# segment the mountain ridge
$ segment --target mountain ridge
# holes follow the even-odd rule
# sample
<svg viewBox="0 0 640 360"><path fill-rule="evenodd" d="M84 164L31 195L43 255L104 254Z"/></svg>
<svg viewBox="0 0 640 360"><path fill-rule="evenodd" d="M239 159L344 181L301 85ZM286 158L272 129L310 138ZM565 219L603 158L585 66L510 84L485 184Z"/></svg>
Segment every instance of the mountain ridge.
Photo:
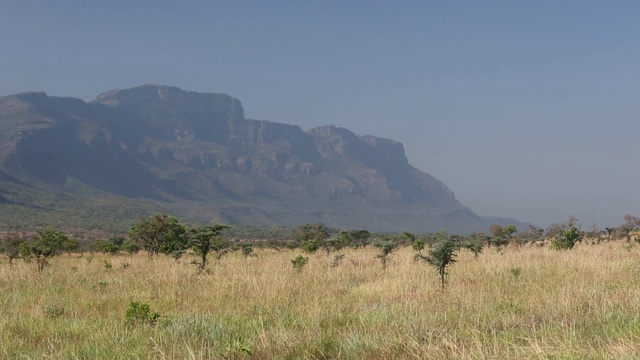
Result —
<svg viewBox="0 0 640 360"><path fill-rule="evenodd" d="M7 227L17 227L19 220L10 214L28 214L26 207L46 203L39 215L58 226L67 226L72 219L87 219L85 207L92 209L103 202L115 228L126 228L131 224L130 214L145 216L155 212L166 212L195 223L220 222L243 225L294 225L318 221L337 228L365 228L375 231L396 231L431 232L443 229L454 232L486 231L490 219L479 216L459 202L445 184L410 164L402 144L394 140L367 135L358 135L345 128L327 125L303 131L299 126L264 120L245 119L242 103L228 94L194 92L164 85L143 85L138 87L104 92L89 102L73 98L48 96L45 92L30 92L0 97L0 213L13 219ZM126 219L117 213L127 203ZM105 227L99 221L90 221L97 228ZM74 200L56 200L51 194ZM29 188L44 191L47 197ZM505 219L504 223L517 221Z"/></svg>

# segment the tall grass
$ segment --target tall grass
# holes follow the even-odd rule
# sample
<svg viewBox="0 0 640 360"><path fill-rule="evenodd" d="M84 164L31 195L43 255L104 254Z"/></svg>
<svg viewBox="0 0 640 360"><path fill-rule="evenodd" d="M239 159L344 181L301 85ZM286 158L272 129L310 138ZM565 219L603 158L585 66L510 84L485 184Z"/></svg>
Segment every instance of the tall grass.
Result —
<svg viewBox="0 0 640 360"><path fill-rule="evenodd" d="M110 359L163 358L188 359L234 358L277 359L573 359L640 359L640 249L616 242L590 246L580 244L570 251L557 252L544 248L511 248L499 253L489 249L477 258L464 250L451 268L447 289L441 290L437 271L414 259L409 247L395 251L385 271L380 264L377 249L346 250L341 266L331 267L333 256L313 255L301 272L293 268L290 260L300 253L293 251L258 250L256 258L233 254L209 265L208 272L199 272L188 255L176 262L172 258L137 256L56 257L41 275L37 273L34 263L0 263L0 358ZM124 315L132 300L146 303L162 315L156 325L127 326ZM112 263L112 269L104 267L104 259Z"/></svg>

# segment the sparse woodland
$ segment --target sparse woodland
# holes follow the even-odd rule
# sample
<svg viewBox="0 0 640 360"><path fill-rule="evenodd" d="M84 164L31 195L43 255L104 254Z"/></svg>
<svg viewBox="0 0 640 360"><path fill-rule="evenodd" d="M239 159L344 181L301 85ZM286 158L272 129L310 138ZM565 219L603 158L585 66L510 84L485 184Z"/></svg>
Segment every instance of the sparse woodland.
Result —
<svg viewBox="0 0 640 360"><path fill-rule="evenodd" d="M89 358L252 359L533 359L640 358L640 219L629 214L617 228L584 230L575 217L546 229L492 226L487 232L460 236L441 232L434 234L374 234L367 231L336 231L319 224L305 224L294 231L290 240L234 238L232 228L220 225L191 229L165 214L138 221L127 236L80 242L56 229L44 228L29 236L8 235L1 243L0 284L0 358L36 358L79 359Z"/></svg>

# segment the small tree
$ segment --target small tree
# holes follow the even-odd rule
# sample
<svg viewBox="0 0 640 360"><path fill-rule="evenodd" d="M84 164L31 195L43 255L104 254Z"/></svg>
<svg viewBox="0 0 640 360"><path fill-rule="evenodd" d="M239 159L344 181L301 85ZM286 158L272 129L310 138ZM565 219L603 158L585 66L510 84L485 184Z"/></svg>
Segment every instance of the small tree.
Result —
<svg viewBox="0 0 640 360"><path fill-rule="evenodd" d="M627 240L627 241L631 241L632 234L640 228L640 218L637 217L630 214L624 216L625 222L616 228L615 232L618 238L623 238Z"/></svg>
<svg viewBox="0 0 640 360"><path fill-rule="evenodd" d="M67 238L62 244L61 250L65 252L70 256L72 251L76 251L79 247L79 240L75 238Z"/></svg>
<svg viewBox="0 0 640 360"><path fill-rule="evenodd" d="M489 227L489 231L491 234L491 243L497 247L508 244L512 240L512 236L518 231L515 225L511 225L501 226L497 224L494 224Z"/></svg>
<svg viewBox="0 0 640 360"><path fill-rule="evenodd" d="M309 259L310 258L300 255L299 255L292 259L291 261L293 268L297 270L297 271L301 271L304 266L308 263Z"/></svg>
<svg viewBox="0 0 640 360"><path fill-rule="evenodd" d="M202 227L194 229L190 231L191 243L191 247L201 256L201 260L198 265L203 271L207 263L207 257L210 251L215 251L220 256L221 252L226 246L226 241L218 237L219 233L229 227L225 225L219 225L215 225Z"/></svg>
<svg viewBox="0 0 640 360"><path fill-rule="evenodd" d="M433 248L429 252L427 259L428 264L436 268L438 271L442 288L445 289L447 270L448 266L456 262L455 258L457 254L458 248L452 239L450 235L443 231L441 231L435 234L436 242Z"/></svg>
<svg viewBox="0 0 640 360"><path fill-rule="evenodd" d="M256 255L253 251L253 244L251 243L242 243L241 245L240 243L240 248L242 255L246 258L250 257L251 256L256 256Z"/></svg>
<svg viewBox="0 0 640 360"><path fill-rule="evenodd" d="M120 251L120 246L114 243L109 240L97 240L91 245L95 248L94 249L99 251L105 254L115 255L116 254Z"/></svg>
<svg viewBox="0 0 640 360"><path fill-rule="evenodd" d="M132 254L136 253L141 250L138 245L133 243L121 236L114 236L107 240L97 240L94 245L95 248L102 252L106 254L116 255L122 251Z"/></svg>
<svg viewBox="0 0 640 360"><path fill-rule="evenodd" d="M556 250L568 250L573 248L576 242L580 240L585 235L577 226L578 221L572 214L568 220L564 229L561 234L557 236L553 239L551 243L551 247Z"/></svg>
<svg viewBox="0 0 640 360"><path fill-rule="evenodd" d="M36 259L38 272L41 272L48 263L48 258L59 254L63 248L63 244L70 240L64 232L51 228L47 228L45 229L40 229L36 230L36 235L31 245L30 252Z"/></svg>
<svg viewBox="0 0 640 360"><path fill-rule="evenodd" d="M184 251L188 246L188 240L185 227L178 222L176 218L170 216L165 214L159 214L146 219L142 219L129 230L129 236L131 240L146 250L150 258L159 253L170 254L179 251Z"/></svg>
<svg viewBox="0 0 640 360"><path fill-rule="evenodd" d="M349 234L350 243L348 244L353 248L360 248L364 247L369 244L369 238L371 237L371 233L369 231L365 230L354 230L356 231L351 231Z"/></svg>
<svg viewBox="0 0 640 360"><path fill-rule="evenodd" d="M503 232L503 236L510 238L517 232L517 227L514 225L510 224L503 227L502 234Z"/></svg>
<svg viewBox="0 0 640 360"><path fill-rule="evenodd" d="M467 237L467 238L463 243L463 247L464 247L471 251L474 255L474 257L478 257L483 250L488 241L488 237L482 233L473 233Z"/></svg>
<svg viewBox="0 0 640 360"><path fill-rule="evenodd" d="M412 245L412 249L413 249L415 253L414 257L414 261L421 259L426 259L422 252L425 246L425 242L421 239L417 238L413 241Z"/></svg>
<svg viewBox="0 0 640 360"><path fill-rule="evenodd" d="M8 259L10 268L14 259L26 259L30 254L30 249L27 242L23 239L15 237L11 237L5 239L0 245L0 253L4 253Z"/></svg>
<svg viewBox="0 0 640 360"><path fill-rule="evenodd" d="M343 230L326 239L322 242L321 246L325 251L328 256L332 252L340 251L342 249L346 246L351 242L351 237L349 232Z"/></svg>
<svg viewBox="0 0 640 360"><path fill-rule="evenodd" d="M405 231L400 235L398 240L404 245L413 245L413 244L417 238L413 233L407 232Z"/></svg>
<svg viewBox="0 0 640 360"><path fill-rule="evenodd" d="M319 223L312 223L299 226L296 231L294 235L295 240L303 250L310 253L314 253L321 247L323 243L329 236L329 232L323 224Z"/></svg>
<svg viewBox="0 0 640 360"><path fill-rule="evenodd" d="M376 247L380 250L380 253L375 257L380 259L384 270L386 270L387 264L390 260L390 256L396 249L398 245L396 242L391 239L383 238L375 242L374 245Z"/></svg>
<svg viewBox="0 0 640 360"><path fill-rule="evenodd" d="M139 246L136 244L129 241L125 241L120 247L122 251L124 251L129 254L132 255L140 251L141 250Z"/></svg>
<svg viewBox="0 0 640 360"><path fill-rule="evenodd" d="M155 325L160 317L159 313L151 311L149 304L133 301L132 300L129 307L126 311L125 316L125 323L127 326L140 325Z"/></svg>

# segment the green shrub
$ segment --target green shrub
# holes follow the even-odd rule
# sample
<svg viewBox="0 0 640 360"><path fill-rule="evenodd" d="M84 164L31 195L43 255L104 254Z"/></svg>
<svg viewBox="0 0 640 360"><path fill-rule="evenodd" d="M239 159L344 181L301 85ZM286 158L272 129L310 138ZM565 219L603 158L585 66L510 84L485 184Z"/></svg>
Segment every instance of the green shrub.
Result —
<svg viewBox="0 0 640 360"><path fill-rule="evenodd" d="M390 255L395 251L398 245L397 243L390 239L382 239L375 242L374 246L380 249L380 253L375 257L380 259L384 270L386 270L387 264L391 259Z"/></svg>
<svg viewBox="0 0 640 360"><path fill-rule="evenodd" d="M160 316L160 314L156 312L151 312L149 304L141 303L132 300L129 307L126 312L125 317L125 323L130 326L133 325L155 325Z"/></svg>
<svg viewBox="0 0 640 360"><path fill-rule="evenodd" d="M478 257L479 254L482 253L484 247L484 243L480 240L476 239L472 239L467 243L465 245L466 248L471 251L474 255L474 257Z"/></svg>
<svg viewBox="0 0 640 360"><path fill-rule="evenodd" d="M108 260L104 260L103 263L103 267L107 270L111 270L112 268L112 263Z"/></svg>
<svg viewBox="0 0 640 360"><path fill-rule="evenodd" d="M299 271L308 263L309 258L301 255L298 255L298 256L291 260L292 264L293 268Z"/></svg>
<svg viewBox="0 0 640 360"><path fill-rule="evenodd" d="M300 246L302 250L308 253L312 254L316 252L320 247L319 242L316 240L310 240L303 242Z"/></svg>
<svg viewBox="0 0 640 360"><path fill-rule="evenodd" d="M577 221L572 215L566 224L566 228L558 235L551 241L551 248L555 250L568 250L573 248L577 241L581 240L584 235L584 233L578 229L575 225Z"/></svg>
<svg viewBox="0 0 640 360"><path fill-rule="evenodd" d="M435 236L437 241L433 248L429 252L427 259L428 264L437 268L440 278L442 288L444 289L446 283L447 267L456 262L455 258L459 247L455 244L450 235L443 231L439 231Z"/></svg>
<svg viewBox="0 0 640 360"><path fill-rule="evenodd" d="M246 258L250 256L256 256L253 251L253 244L251 243L244 243L240 245L241 252L244 257Z"/></svg>
<svg viewBox="0 0 640 360"><path fill-rule="evenodd" d="M416 252L421 253L425 246L425 242L424 241L420 239L417 239L413 241L412 245L412 249Z"/></svg>
<svg viewBox="0 0 640 360"><path fill-rule="evenodd" d="M514 280L518 281L522 271L523 270L519 267L515 267L517 268L512 268L510 269L510 273L511 273L514 279Z"/></svg>

